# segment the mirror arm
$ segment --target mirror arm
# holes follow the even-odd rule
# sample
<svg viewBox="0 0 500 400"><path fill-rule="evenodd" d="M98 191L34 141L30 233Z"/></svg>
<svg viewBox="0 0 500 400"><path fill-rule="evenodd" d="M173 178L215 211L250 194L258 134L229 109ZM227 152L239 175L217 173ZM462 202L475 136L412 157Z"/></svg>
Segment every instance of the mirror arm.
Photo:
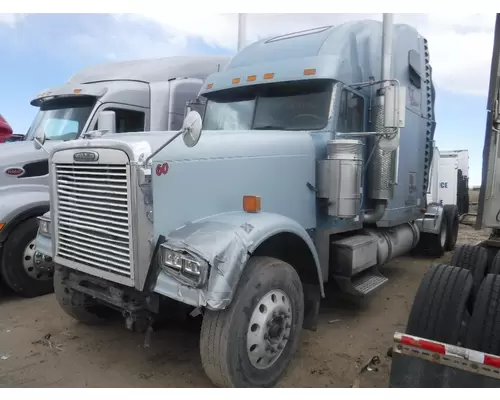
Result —
<svg viewBox="0 0 500 400"><path fill-rule="evenodd" d="M184 133L184 131L186 130L182 129L178 132L172 137L157 149L146 158L143 163L142 166L145 167L152 158L168 145L173 141L179 136Z"/></svg>

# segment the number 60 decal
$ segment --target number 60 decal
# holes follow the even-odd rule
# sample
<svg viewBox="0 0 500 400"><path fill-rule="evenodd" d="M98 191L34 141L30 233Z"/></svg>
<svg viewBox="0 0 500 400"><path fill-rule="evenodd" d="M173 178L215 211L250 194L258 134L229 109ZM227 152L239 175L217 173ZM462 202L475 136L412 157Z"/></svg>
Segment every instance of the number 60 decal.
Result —
<svg viewBox="0 0 500 400"><path fill-rule="evenodd" d="M159 176L167 174L169 169L169 166L167 162L166 162L162 164L158 164L156 167L156 175Z"/></svg>

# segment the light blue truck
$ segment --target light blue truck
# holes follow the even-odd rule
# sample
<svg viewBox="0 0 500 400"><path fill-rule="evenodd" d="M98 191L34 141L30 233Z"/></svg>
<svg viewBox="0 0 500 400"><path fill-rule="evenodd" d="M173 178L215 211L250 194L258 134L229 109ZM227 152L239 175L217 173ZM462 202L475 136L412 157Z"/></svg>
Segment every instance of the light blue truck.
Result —
<svg viewBox="0 0 500 400"><path fill-rule="evenodd" d="M392 15L384 15L384 22L362 21L292 33L258 41L241 50L224 69L209 76L200 93L202 115L190 110L180 131L102 135L57 146L50 154L51 211L41 219L36 248L55 259L56 267L54 278L56 298L63 309L77 320L90 324L103 322L107 308L121 311L129 329L150 330L152 324L184 307L187 315L203 314L200 343L201 361L208 376L217 386L264 387L275 385L298 348L301 328L316 330L319 305L327 287L356 296L366 296L387 281L379 269L388 261L418 248L437 256L454 248L458 229L457 207L426 206L434 131L434 93L427 41L408 25L392 25ZM39 135L36 143L43 146L44 136Z"/></svg>
<svg viewBox="0 0 500 400"><path fill-rule="evenodd" d="M98 127L118 132L181 129L185 112L186 102L195 100L206 77L226 65L230 57L212 56L196 56L192 57L175 57L115 62L87 67L70 78L64 85L42 91L30 104L40 108L24 141L1 144L0 152L0 280L16 293L29 297L42 295L53 291L53 265L50 256L35 253L35 239L38 227L37 218L49 210L49 165L47 152L33 148L32 140L35 134L44 131L47 140L45 148L49 150L60 143L80 138Z"/></svg>

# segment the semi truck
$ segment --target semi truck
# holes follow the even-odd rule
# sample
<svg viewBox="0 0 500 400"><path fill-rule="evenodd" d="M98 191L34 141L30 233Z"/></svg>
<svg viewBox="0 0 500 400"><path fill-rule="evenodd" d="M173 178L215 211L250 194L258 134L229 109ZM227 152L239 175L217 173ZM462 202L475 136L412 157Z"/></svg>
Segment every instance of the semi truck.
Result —
<svg viewBox="0 0 500 400"><path fill-rule="evenodd" d="M500 195L499 164L500 93L499 89L500 75L500 14L496 14L486 119L486 127L483 152L482 178L475 229L491 229L489 238L476 244L464 244L457 247L449 264L433 264L423 277L414 299L405 332L395 332L393 344L388 354L392 356L389 386L401 388L406 387L485 387L500 388L500 251Z"/></svg>
<svg viewBox="0 0 500 400"><path fill-rule="evenodd" d="M53 292L53 265L50 254L44 255L35 251L35 240L38 227L37 218L49 211L49 168L48 155L46 151L34 149L32 139L39 131L44 131L47 141L45 147L47 151L60 143L80 139L98 128L118 133L157 130L179 129L182 125L187 101L195 100L205 78L225 65L230 58L218 56L194 56L117 62L87 67L70 78L64 85L45 90L33 99L31 105L40 108L24 140L17 143L5 143L0 146L0 258L0 279L15 292L23 296L32 297Z"/></svg>
<svg viewBox="0 0 500 400"><path fill-rule="evenodd" d="M267 387L276 385L297 350L302 329L317 330L319 302L330 290L350 296L367 297L387 282L382 267L392 259L418 248L438 256L454 248L459 227L456 206L425 205L435 129L434 105L435 97L428 43L412 26L392 23L392 15L386 14L382 22L367 20L285 34L257 41L238 52L222 71L209 75L198 96L204 116L191 109L181 130L173 132L106 134L61 144L50 150L50 213L40 218L36 249L52 254L55 264L54 285L57 301L66 313L84 324L104 323L107 309L121 312L127 328L150 335L157 321L178 312L201 317L200 354L205 373L216 386L233 387ZM42 130L34 141L38 148L46 143Z"/></svg>

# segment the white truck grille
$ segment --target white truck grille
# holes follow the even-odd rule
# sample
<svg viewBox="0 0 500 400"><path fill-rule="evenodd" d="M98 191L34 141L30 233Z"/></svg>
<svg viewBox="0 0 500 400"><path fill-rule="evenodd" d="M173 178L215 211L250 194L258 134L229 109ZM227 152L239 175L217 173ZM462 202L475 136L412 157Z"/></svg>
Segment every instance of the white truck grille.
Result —
<svg viewBox="0 0 500 400"><path fill-rule="evenodd" d="M56 224L57 238L56 254L65 259L93 268L133 279L130 243L130 224L128 178L127 165L78 164L56 164L57 218Z"/></svg>

